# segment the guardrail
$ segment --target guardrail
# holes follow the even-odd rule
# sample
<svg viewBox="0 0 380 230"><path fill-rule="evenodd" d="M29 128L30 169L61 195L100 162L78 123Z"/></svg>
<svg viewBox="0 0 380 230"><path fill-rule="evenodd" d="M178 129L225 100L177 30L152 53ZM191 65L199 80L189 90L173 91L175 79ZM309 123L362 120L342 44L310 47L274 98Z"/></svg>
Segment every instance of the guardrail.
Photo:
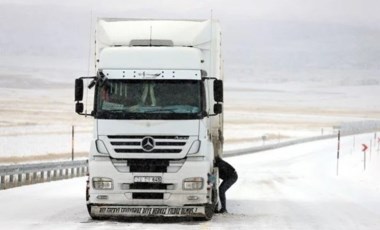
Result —
<svg viewBox="0 0 380 230"><path fill-rule="evenodd" d="M76 177L85 176L88 170L88 160L79 160L77 161L53 162L30 164L22 164L14 165L0 166L0 190L29 184L41 183L54 180L58 180Z"/></svg>
<svg viewBox="0 0 380 230"><path fill-rule="evenodd" d="M279 148L285 147L297 144L305 143L315 141L333 138L337 138L337 134L338 133L334 134L319 136L310 137L299 139L292 140L279 143L253 147L242 149L226 151L224 151L223 156L226 157L230 157L248 154L251 154L263 151ZM342 137L346 136L355 135L371 132L376 132L380 129L377 128L379 127L374 125L369 128L362 129L356 128L357 129L350 128L352 129L346 128L342 130L341 129L340 136ZM341 127L337 127L337 130L340 130ZM374 124L377 124L380 126L380 122Z"/></svg>
<svg viewBox="0 0 380 230"><path fill-rule="evenodd" d="M230 157L242 155L255 153L259 152L273 149L280 148L297 144L305 143L315 141L333 138L338 136L334 134L330 135L320 136L306 138L287 141L279 143L253 147L242 149L226 151L224 151L223 156L226 157Z"/></svg>

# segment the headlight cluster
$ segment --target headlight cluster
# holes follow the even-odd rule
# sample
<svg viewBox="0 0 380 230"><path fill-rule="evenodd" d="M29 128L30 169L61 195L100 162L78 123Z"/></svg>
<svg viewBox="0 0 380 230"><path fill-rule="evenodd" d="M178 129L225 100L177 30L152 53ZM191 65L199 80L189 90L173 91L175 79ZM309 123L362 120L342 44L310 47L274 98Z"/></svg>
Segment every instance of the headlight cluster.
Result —
<svg viewBox="0 0 380 230"><path fill-rule="evenodd" d="M183 180L183 190L201 190L203 187L204 181L202 177L194 177L190 178L187 178Z"/></svg>
<svg viewBox="0 0 380 230"><path fill-rule="evenodd" d="M93 178L92 179L92 184L94 189L101 190L112 190L113 188L113 183L112 179L108 178L100 177L95 177Z"/></svg>

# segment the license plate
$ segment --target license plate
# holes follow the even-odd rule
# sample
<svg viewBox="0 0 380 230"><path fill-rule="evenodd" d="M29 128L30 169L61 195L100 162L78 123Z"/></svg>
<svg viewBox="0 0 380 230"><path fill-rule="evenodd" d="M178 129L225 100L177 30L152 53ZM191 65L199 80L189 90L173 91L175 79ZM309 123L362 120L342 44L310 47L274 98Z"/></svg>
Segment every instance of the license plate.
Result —
<svg viewBox="0 0 380 230"><path fill-rule="evenodd" d="M162 177L160 176L135 176L134 178L134 182L137 183L161 183L162 181Z"/></svg>

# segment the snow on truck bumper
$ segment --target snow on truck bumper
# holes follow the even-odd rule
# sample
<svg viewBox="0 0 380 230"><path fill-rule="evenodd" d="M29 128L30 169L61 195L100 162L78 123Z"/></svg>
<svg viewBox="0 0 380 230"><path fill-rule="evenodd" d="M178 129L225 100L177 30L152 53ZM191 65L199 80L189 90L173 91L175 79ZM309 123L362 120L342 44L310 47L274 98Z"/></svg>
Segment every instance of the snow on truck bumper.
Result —
<svg viewBox="0 0 380 230"><path fill-rule="evenodd" d="M184 215L189 216L188 212L193 213L196 215L204 213L204 208L200 206L209 203L209 198L210 192L207 188L207 175L210 169L209 163L205 161L186 161L180 169L174 173L163 173L121 172L117 170L109 159L97 160L90 161L90 184L89 199L88 203L92 205L94 211L101 215L114 214L110 213L115 209L116 214L125 215L153 215L157 212L164 216L177 215L178 210ZM165 185L166 187L144 189L130 186L135 183L136 177L157 177L161 178L160 185ZM198 178L203 177L203 183L200 189L189 190L184 188L184 179L194 177ZM110 189L100 190L102 189L94 189L93 178L112 178L112 185ZM130 206L136 208L140 208L141 213L131 213ZM193 205L197 207L188 207Z"/></svg>

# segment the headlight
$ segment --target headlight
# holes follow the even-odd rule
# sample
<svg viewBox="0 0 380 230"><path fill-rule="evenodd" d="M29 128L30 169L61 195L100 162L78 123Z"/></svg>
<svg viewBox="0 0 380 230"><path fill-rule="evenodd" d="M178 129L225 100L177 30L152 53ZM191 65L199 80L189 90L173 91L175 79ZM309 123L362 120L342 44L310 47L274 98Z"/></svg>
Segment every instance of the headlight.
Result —
<svg viewBox="0 0 380 230"><path fill-rule="evenodd" d="M113 189L113 183L112 179L108 178L98 177L93 177L92 180L93 188L99 190L109 190Z"/></svg>
<svg viewBox="0 0 380 230"><path fill-rule="evenodd" d="M195 140L197 141L194 141L189 150L188 154L193 154L198 153L200 148L201 142L199 140Z"/></svg>
<svg viewBox="0 0 380 230"><path fill-rule="evenodd" d="M109 153L103 141L99 139L98 138L95 142L96 146L98 152L104 154L109 154Z"/></svg>
<svg viewBox="0 0 380 230"><path fill-rule="evenodd" d="M193 177L191 178L187 178L183 180L183 190L200 190L204 187L203 186L204 181L202 177Z"/></svg>

